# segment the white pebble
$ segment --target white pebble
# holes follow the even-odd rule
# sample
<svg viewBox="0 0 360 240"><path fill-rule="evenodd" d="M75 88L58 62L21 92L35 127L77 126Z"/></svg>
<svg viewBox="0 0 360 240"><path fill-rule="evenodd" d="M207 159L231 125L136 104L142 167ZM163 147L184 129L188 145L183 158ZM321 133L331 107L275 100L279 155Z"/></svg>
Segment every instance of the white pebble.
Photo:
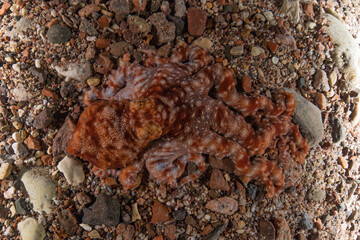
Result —
<svg viewBox="0 0 360 240"><path fill-rule="evenodd" d="M35 219L31 217L29 218L27 218L19 223L18 225L18 229L23 240L40 240L44 239L45 235L45 231L42 225L38 223L39 222Z"/></svg>
<svg viewBox="0 0 360 240"><path fill-rule="evenodd" d="M1 164L0 171L0 180L3 180L7 178L11 173L12 169L12 165L10 163L6 162L5 162Z"/></svg>
<svg viewBox="0 0 360 240"><path fill-rule="evenodd" d="M59 171L63 173L67 181L70 185L77 186L82 183L85 179L85 176L83 171L83 167L80 161L74 158L66 156L63 160L60 161L57 167L58 167Z"/></svg>
<svg viewBox="0 0 360 240"><path fill-rule="evenodd" d="M39 59L35 59L34 64L35 62L35 67L39 69L41 68L41 60Z"/></svg>

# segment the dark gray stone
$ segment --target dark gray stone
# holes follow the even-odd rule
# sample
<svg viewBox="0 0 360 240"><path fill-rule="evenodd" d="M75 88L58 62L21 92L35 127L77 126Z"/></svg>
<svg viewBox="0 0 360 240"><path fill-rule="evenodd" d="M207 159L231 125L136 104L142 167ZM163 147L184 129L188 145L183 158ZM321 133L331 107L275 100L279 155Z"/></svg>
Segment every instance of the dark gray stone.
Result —
<svg viewBox="0 0 360 240"><path fill-rule="evenodd" d="M57 24L51 26L46 35L49 42L52 43L58 44L66 42L71 38L71 32L69 28L68 27Z"/></svg>
<svg viewBox="0 0 360 240"><path fill-rule="evenodd" d="M312 224L309 216L306 212L303 212L301 216L300 225L301 228L305 230L308 230L312 228Z"/></svg>
<svg viewBox="0 0 360 240"><path fill-rule="evenodd" d="M346 136L346 131L341 122L339 118L335 117L334 117L331 122L332 128L332 132L331 134L333 139L333 143L335 144L339 144L345 140Z"/></svg>
<svg viewBox="0 0 360 240"><path fill-rule="evenodd" d="M93 226L105 224L107 226L115 226L119 223L120 219L120 204L118 200L112 197L105 194L99 194L96 199L95 203L88 208L84 209L84 214L82 220L82 222Z"/></svg>
<svg viewBox="0 0 360 240"><path fill-rule="evenodd" d="M310 148L315 146L322 140L324 133L324 129L322 121L322 117L321 112L318 107L317 107L299 94L293 90L288 88L284 88L284 91L294 94L294 98L296 102L296 109L293 117L293 121L298 125L301 133L307 140Z"/></svg>
<svg viewBox="0 0 360 240"><path fill-rule="evenodd" d="M187 214L185 210L183 209L178 209L180 210L173 211L172 214L175 219L175 220L182 221L184 220Z"/></svg>
<svg viewBox="0 0 360 240"><path fill-rule="evenodd" d="M25 200L24 198L20 198L15 201L15 208L18 214L23 215L27 214L28 212L29 214L29 210L26 205Z"/></svg>

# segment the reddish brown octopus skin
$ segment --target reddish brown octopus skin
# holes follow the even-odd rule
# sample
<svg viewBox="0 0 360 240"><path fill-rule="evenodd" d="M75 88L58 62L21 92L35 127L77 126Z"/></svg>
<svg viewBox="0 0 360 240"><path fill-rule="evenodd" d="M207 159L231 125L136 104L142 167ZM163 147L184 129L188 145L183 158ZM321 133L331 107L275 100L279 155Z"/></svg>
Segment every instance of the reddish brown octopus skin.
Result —
<svg viewBox="0 0 360 240"><path fill-rule="evenodd" d="M117 175L124 188L133 189L139 184L139 174L145 166L151 178L159 184L169 184L175 187L196 179L204 172L207 166L204 155L212 155L219 159L228 157L234 162L235 172L245 184L254 179L265 185L268 197L278 194L284 186L290 186L299 175L300 167L308 153L308 144L291 121L295 106L292 94L279 92L274 95L274 101L260 95L249 96L237 92L233 71L218 64L213 64L213 58L200 48L182 45L176 49L168 59L150 55L142 65L135 63L128 63L113 73L103 90L93 88L85 94L85 104L88 105L80 117L76 129L67 149L69 153L91 162L95 167L96 174L103 176L108 174ZM199 167L193 174L183 177L185 165L192 161ZM272 148L276 161L266 159L262 154Z"/></svg>

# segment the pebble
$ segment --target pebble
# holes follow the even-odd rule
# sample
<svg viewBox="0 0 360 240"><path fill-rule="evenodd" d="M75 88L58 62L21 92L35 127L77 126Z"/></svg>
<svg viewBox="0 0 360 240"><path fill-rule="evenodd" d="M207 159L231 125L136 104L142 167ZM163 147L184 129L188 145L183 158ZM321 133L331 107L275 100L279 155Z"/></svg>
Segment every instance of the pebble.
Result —
<svg viewBox="0 0 360 240"><path fill-rule="evenodd" d="M205 207L212 211L227 215L232 215L237 211L238 207L238 202L232 198L228 197L224 197L216 199L215 199L208 202Z"/></svg>
<svg viewBox="0 0 360 240"><path fill-rule="evenodd" d="M23 142L25 140L26 136L26 132L24 131L17 131L16 133L15 131L12 135L12 138L17 142Z"/></svg>
<svg viewBox="0 0 360 240"><path fill-rule="evenodd" d="M279 59L275 56L273 56L271 60L272 60L273 64L277 64L279 61Z"/></svg>
<svg viewBox="0 0 360 240"><path fill-rule="evenodd" d="M166 19L166 15L162 12L158 12L160 13L155 13L148 18L148 19L155 29L155 44L157 45L161 45L170 42L175 39L175 31L176 27L174 22L170 22Z"/></svg>
<svg viewBox="0 0 360 240"><path fill-rule="evenodd" d="M41 145L40 141L35 138L34 137L30 135L28 138L26 138L24 142L28 149L35 150L39 150L41 149Z"/></svg>
<svg viewBox="0 0 360 240"><path fill-rule="evenodd" d="M191 45L196 46L201 48L206 49L208 50L212 48L213 44L210 38L204 37L200 37L193 41Z"/></svg>
<svg viewBox="0 0 360 240"><path fill-rule="evenodd" d="M115 56L123 56L124 54L133 50L133 46L130 44L124 41L119 41L121 42L116 42L110 45L110 53Z"/></svg>
<svg viewBox="0 0 360 240"><path fill-rule="evenodd" d="M50 43L58 44L66 42L71 38L71 30L67 27L62 25L56 24L52 26L51 26L48 31L46 35L47 38Z"/></svg>
<svg viewBox="0 0 360 240"><path fill-rule="evenodd" d="M311 223L309 215L305 212L304 211L301 215L300 224L301 228L305 230L308 230L312 228L312 223Z"/></svg>
<svg viewBox="0 0 360 240"><path fill-rule="evenodd" d="M22 32L24 32L26 31L32 26L33 22L30 18L21 18L14 26L10 32L9 35L10 38L17 36Z"/></svg>
<svg viewBox="0 0 360 240"><path fill-rule="evenodd" d="M288 88L284 88L285 92L289 92L294 94L294 98L296 103L296 107L293 119L295 123L299 125L300 131L307 140L310 148L316 146L322 139L324 135L324 127L323 127L321 111L315 105L308 101L294 90Z"/></svg>
<svg viewBox="0 0 360 240"><path fill-rule="evenodd" d="M82 18L90 16L93 13L101 10L101 7L95 4L90 4L86 6L85 7L78 11L79 16Z"/></svg>
<svg viewBox="0 0 360 240"><path fill-rule="evenodd" d="M252 88L252 79L249 75L245 75L242 79L242 90L247 93L251 92Z"/></svg>
<svg viewBox="0 0 360 240"><path fill-rule="evenodd" d="M324 94L317 92L315 95L315 102L317 106L318 106L320 110L325 110L327 106L327 99Z"/></svg>
<svg viewBox="0 0 360 240"><path fill-rule="evenodd" d="M172 224L165 226L165 230L164 232L165 236L171 240L175 240L176 238L176 225Z"/></svg>
<svg viewBox="0 0 360 240"><path fill-rule="evenodd" d="M264 236L265 239L270 240L275 240L276 233L275 228L272 222L271 222L267 220L260 220L259 225L259 233Z"/></svg>
<svg viewBox="0 0 360 240"><path fill-rule="evenodd" d="M274 219L274 223L276 231L276 239L279 240L291 240L292 238L291 230L290 229L288 223L285 218L286 217L281 216Z"/></svg>
<svg viewBox="0 0 360 240"><path fill-rule="evenodd" d="M7 178L11 173L13 166L12 167L11 163L7 162L3 162L1 165L0 170L0 180L3 180Z"/></svg>
<svg viewBox="0 0 360 240"><path fill-rule="evenodd" d="M21 72L21 69L20 62L16 63L12 65L13 70L19 73Z"/></svg>
<svg viewBox="0 0 360 240"><path fill-rule="evenodd" d="M306 27L310 29L311 30L315 29L316 25L316 23L314 22L310 22L312 21L306 23Z"/></svg>
<svg viewBox="0 0 360 240"><path fill-rule="evenodd" d="M311 201L320 203L324 201L326 196L326 192L323 189L315 187L313 187L308 191L307 196L310 201Z"/></svg>
<svg viewBox="0 0 360 240"><path fill-rule="evenodd" d="M274 53L272 54L276 53L277 50L279 46L277 43L269 41L267 45L271 53Z"/></svg>
<svg viewBox="0 0 360 240"><path fill-rule="evenodd" d="M184 18L186 14L186 8L185 1L183 0L175 0L175 16L179 18Z"/></svg>
<svg viewBox="0 0 360 240"><path fill-rule="evenodd" d="M334 117L331 122L332 129L331 136L332 134L333 143L335 144L339 144L345 140L346 136L346 131L341 122L339 118L335 117Z"/></svg>
<svg viewBox="0 0 360 240"><path fill-rule="evenodd" d="M300 5L299 0L284 0L280 9L280 11L288 16L290 20L291 20L295 23L298 23L300 19Z"/></svg>
<svg viewBox="0 0 360 240"><path fill-rule="evenodd" d="M87 224L81 223L78 225L86 231L91 231L92 229L92 227Z"/></svg>
<svg viewBox="0 0 360 240"><path fill-rule="evenodd" d="M258 12L255 16L255 18L263 22L267 21L266 20L266 18L264 17L265 16L259 13Z"/></svg>
<svg viewBox="0 0 360 240"><path fill-rule="evenodd" d="M264 15L267 21L272 22L270 21L274 20L274 17L272 12L270 11L264 11L263 15Z"/></svg>
<svg viewBox="0 0 360 240"><path fill-rule="evenodd" d="M230 50L230 54L234 56L238 56L243 54L244 50L244 46L242 45L237 45L239 46L232 47Z"/></svg>
<svg viewBox="0 0 360 240"><path fill-rule="evenodd" d="M296 50L297 48L297 46L295 38L293 36L286 34L277 34L275 37L275 41L279 43L289 47L292 50Z"/></svg>
<svg viewBox="0 0 360 240"><path fill-rule="evenodd" d="M125 16L129 14L130 12L130 5L128 0L111 0L110 3L109 9L117 15L120 16Z"/></svg>
<svg viewBox="0 0 360 240"><path fill-rule="evenodd" d="M16 142L11 145L13 150L15 154L19 159L23 159L28 155L28 151L26 147L25 147L23 143L19 142Z"/></svg>
<svg viewBox="0 0 360 240"><path fill-rule="evenodd" d="M330 90L329 81L327 75L325 71L320 69L317 69L314 76L313 80L313 84L314 88L318 90L327 92Z"/></svg>
<svg viewBox="0 0 360 240"><path fill-rule="evenodd" d="M88 237L90 237L92 239L100 239L101 237L98 231L97 230L93 230L88 233Z"/></svg>
<svg viewBox="0 0 360 240"><path fill-rule="evenodd" d="M176 210L172 212L172 214L175 220L179 221L183 221L185 218L187 214L185 210L183 209L178 209L180 210Z"/></svg>
<svg viewBox="0 0 360 240"><path fill-rule="evenodd" d="M87 79L87 84L90 86L94 87L99 85L100 83L100 78L94 77L90 77L92 78Z"/></svg>
<svg viewBox="0 0 360 240"><path fill-rule="evenodd" d="M78 222L76 218L70 211L66 210L62 210L61 212L57 214L56 219L56 226L62 234L62 235L70 237L75 235L77 230L78 230L79 226L78 227Z"/></svg>
<svg viewBox="0 0 360 240"><path fill-rule="evenodd" d="M349 166L348 162L344 157L340 156L339 156L337 161L344 169L348 169Z"/></svg>
<svg viewBox="0 0 360 240"><path fill-rule="evenodd" d="M18 214L23 215L27 214L29 211L26 205L25 200L24 198L19 198L15 200L15 207Z"/></svg>
<svg viewBox="0 0 360 240"><path fill-rule="evenodd" d="M263 48L257 46L253 46L251 49L251 55L254 57L258 56L266 52L265 51Z"/></svg>
<svg viewBox="0 0 360 240"><path fill-rule="evenodd" d="M11 199L15 196L16 190L14 186L11 187L5 191L3 195L5 199Z"/></svg>
<svg viewBox="0 0 360 240"><path fill-rule="evenodd" d="M191 7L189 8L188 9L187 16L188 30L189 34L193 36L201 36L205 30L207 18L207 13L203 10L199 8L195 7Z"/></svg>
<svg viewBox="0 0 360 240"><path fill-rule="evenodd" d="M98 38L97 39L95 43L95 47L98 49L105 49L110 45L110 41L109 39L105 39L105 38L100 37Z"/></svg>
<svg viewBox="0 0 360 240"><path fill-rule="evenodd" d="M62 66L56 66L55 69L58 73L59 74L68 79L74 79L78 81L84 81L88 79L92 74L91 65L89 61L82 61L80 62L74 63L70 63L66 65Z"/></svg>
<svg viewBox="0 0 360 240"><path fill-rule="evenodd" d="M81 192L77 194L75 199L77 200L82 207L84 207L92 202L91 198L84 192Z"/></svg>
<svg viewBox="0 0 360 240"><path fill-rule="evenodd" d="M45 211L48 215L52 212L54 208L53 206L52 199L56 196L56 192L55 185L52 181L49 175L43 169L37 168L28 171L24 173L21 179L28 194L30 199L30 201L33 205L33 210L40 212Z"/></svg>
<svg viewBox="0 0 360 240"><path fill-rule="evenodd" d="M107 226L115 226L119 223L120 219L120 203L117 199L102 193L97 196L95 203L88 208L83 209L84 213L82 218L82 222L91 225L100 225L104 224Z"/></svg>
<svg viewBox="0 0 360 240"><path fill-rule="evenodd" d="M77 186L81 184L85 180L85 176L83 171L83 167L81 163L78 159L71 157L66 156L66 157L61 160L56 167L60 170L59 171L63 173L67 181L70 185Z"/></svg>
<svg viewBox="0 0 360 240"><path fill-rule="evenodd" d="M16 86L11 92L15 101L27 101L33 97L31 93L25 89L24 85L22 85L21 83Z"/></svg>
<svg viewBox="0 0 360 240"><path fill-rule="evenodd" d="M4 15L6 12L11 6L12 5L8 2L7 1L3 2L3 3L0 10L0 16Z"/></svg>
<svg viewBox="0 0 360 240"><path fill-rule="evenodd" d="M230 190L230 187L228 183L225 179L223 175L222 171L218 170L215 169L211 174L210 181L210 188L219 190L228 191Z"/></svg>
<svg viewBox="0 0 360 240"><path fill-rule="evenodd" d="M218 226L209 234L203 238L201 239L206 240L215 240L219 239L220 235L224 232L228 225L228 222L227 222L224 224L222 223Z"/></svg>
<svg viewBox="0 0 360 240"><path fill-rule="evenodd" d="M69 116L65 119L64 123L57 133L53 141L52 149L52 153L54 157L59 157L63 156L64 152L66 152L66 148L71 138L76 126L75 123L71 120Z"/></svg>
<svg viewBox="0 0 360 240"><path fill-rule="evenodd" d="M151 223L161 223L166 222L170 220L170 209L165 205L161 203L157 200L154 200L154 202L152 206L152 214Z"/></svg>
<svg viewBox="0 0 360 240"><path fill-rule="evenodd" d="M45 230L41 224L39 224L37 220L31 217L30 218L26 218L26 219L19 222L17 227L20 233L22 240L41 240L45 238Z"/></svg>
<svg viewBox="0 0 360 240"><path fill-rule="evenodd" d="M33 125L36 129L43 129L49 126L53 120L53 115L51 111L52 110L46 109L42 111L35 117Z"/></svg>
<svg viewBox="0 0 360 240"><path fill-rule="evenodd" d="M95 27L93 23L86 19L82 19L82 20L79 27L79 31L82 32L83 32L89 35L90 36L94 36L98 35L98 32Z"/></svg>
<svg viewBox="0 0 360 240"><path fill-rule="evenodd" d="M133 15L135 16L129 16L127 19L127 23L129 27L129 30L134 34L141 34L145 35L149 33L151 30L151 24L147 23L146 20L140 17Z"/></svg>
<svg viewBox="0 0 360 240"><path fill-rule="evenodd" d="M329 75L328 77L329 79L329 84L331 87L335 86L336 83L338 79L337 71L336 70L332 70Z"/></svg>
<svg viewBox="0 0 360 240"><path fill-rule="evenodd" d="M132 209L131 213L132 217L131 215L131 221L134 222L138 220L141 220L141 216L138 210L137 203L134 203L131 205Z"/></svg>

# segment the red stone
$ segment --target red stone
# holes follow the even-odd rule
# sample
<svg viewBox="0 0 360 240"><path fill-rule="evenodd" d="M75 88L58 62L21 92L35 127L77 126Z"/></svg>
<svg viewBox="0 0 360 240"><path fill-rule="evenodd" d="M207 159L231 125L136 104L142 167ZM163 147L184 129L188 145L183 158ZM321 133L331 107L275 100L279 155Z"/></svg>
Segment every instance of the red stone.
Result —
<svg viewBox="0 0 360 240"><path fill-rule="evenodd" d="M11 6L12 5L8 2L4 2L0 10L0 16L4 15L7 9L9 9Z"/></svg>
<svg viewBox="0 0 360 240"><path fill-rule="evenodd" d="M38 150L42 149L41 148L41 145L39 141L40 140L38 140L35 138L31 136L30 136L26 139L25 139L24 143L26 144L29 149Z"/></svg>
<svg viewBox="0 0 360 240"><path fill-rule="evenodd" d="M170 211L168 207L157 200L155 200L153 205L152 208L152 216L151 223L162 223L170 220L170 216L169 215Z"/></svg>
<svg viewBox="0 0 360 240"><path fill-rule="evenodd" d="M46 88L43 88L42 92L40 93L44 96L49 97L55 100L55 101L59 99L57 98L59 98L57 94L53 92Z"/></svg>
<svg viewBox="0 0 360 240"><path fill-rule="evenodd" d="M201 36L205 30L207 18L207 13L203 10L199 8L193 7L189 7L191 8L188 8L187 18L188 24L188 31L190 35L195 36Z"/></svg>
<svg viewBox="0 0 360 240"><path fill-rule="evenodd" d="M98 38L96 41L96 45L95 43L96 48L100 49L104 49L108 47L110 44L110 40L102 38Z"/></svg>
<svg viewBox="0 0 360 240"><path fill-rule="evenodd" d="M224 178L224 177L221 171L219 170L214 170L211 175L210 180L210 188L219 190L228 191L230 190L230 186L229 185Z"/></svg>
<svg viewBox="0 0 360 240"><path fill-rule="evenodd" d="M272 54L273 52L273 54L276 53L277 50L279 46L277 43L273 42L268 42L268 47Z"/></svg>
<svg viewBox="0 0 360 240"><path fill-rule="evenodd" d="M242 78L242 90L247 93L251 92L252 88L252 78L250 76L246 75Z"/></svg>
<svg viewBox="0 0 360 240"><path fill-rule="evenodd" d="M103 16L98 19L99 28L104 28L109 27L109 19L105 16Z"/></svg>

